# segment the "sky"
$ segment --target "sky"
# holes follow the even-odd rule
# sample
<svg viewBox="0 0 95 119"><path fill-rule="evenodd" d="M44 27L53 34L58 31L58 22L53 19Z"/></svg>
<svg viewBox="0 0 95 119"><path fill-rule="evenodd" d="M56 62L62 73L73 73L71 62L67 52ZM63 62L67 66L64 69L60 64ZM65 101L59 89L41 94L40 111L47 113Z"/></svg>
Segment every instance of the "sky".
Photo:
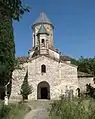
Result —
<svg viewBox="0 0 95 119"><path fill-rule="evenodd" d="M52 22L54 25L54 46L61 51L62 54L65 55L75 58L79 58L80 56L87 57L94 57L95 55L95 0L23 0L24 4L29 6L30 7L31 7L30 13L25 13L21 18L19 22L15 21L13 23L15 40L16 50L16 56L27 56L28 52L28 50L32 48L32 29L31 27L34 21L39 17L40 13L40 12L44 12Z"/></svg>

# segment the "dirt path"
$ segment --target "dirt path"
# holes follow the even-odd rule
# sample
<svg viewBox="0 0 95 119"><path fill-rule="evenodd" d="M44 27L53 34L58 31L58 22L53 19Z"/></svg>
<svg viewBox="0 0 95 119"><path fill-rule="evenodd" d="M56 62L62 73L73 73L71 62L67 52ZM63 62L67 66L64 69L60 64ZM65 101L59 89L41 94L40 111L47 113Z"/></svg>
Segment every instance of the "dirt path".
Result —
<svg viewBox="0 0 95 119"><path fill-rule="evenodd" d="M50 108L50 103L52 102L48 101L43 101L45 100L41 101L35 101L29 102L29 106L30 106L32 110L27 114L26 115L24 119L49 119L49 115L48 117L49 113L48 109Z"/></svg>

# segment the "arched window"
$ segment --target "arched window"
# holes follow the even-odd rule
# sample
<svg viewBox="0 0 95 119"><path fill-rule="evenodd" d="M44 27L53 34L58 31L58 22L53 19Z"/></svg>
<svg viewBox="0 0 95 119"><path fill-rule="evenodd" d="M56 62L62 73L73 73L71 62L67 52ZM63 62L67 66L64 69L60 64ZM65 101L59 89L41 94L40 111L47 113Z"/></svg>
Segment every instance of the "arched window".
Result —
<svg viewBox="0 0 95 119"><path fill-rule="evenodd" d="M46 73L46 67L43 63L43 65L41 65L41 73Z"/></svg>
<svg viewBox="0 0 95 119"><path fill-rule="evenodd" d="M42 43L44 43L44 39L42 39Z"/></svg>

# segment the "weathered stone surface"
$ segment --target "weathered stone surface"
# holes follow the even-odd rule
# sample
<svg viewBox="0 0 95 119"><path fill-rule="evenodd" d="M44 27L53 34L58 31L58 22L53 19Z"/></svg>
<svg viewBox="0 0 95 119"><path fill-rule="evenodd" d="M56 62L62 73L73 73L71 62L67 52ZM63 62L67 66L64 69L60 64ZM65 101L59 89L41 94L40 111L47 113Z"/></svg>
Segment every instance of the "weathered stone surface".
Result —
<svg viewBox="0 0 95 119"><path fill-rule="evenodd" d="M20 69L14 70L13 74L12 78L13 76L12 84L12 88L11 95L10 99L14 100L18 100L21 99L20 91L21 87L22 84L27 70L27 63L25 63L24 62L23 67L21 71ZM22 66L21 65L21 67L22 67Z"/></svg>
<svg viewBox="0 0 95 119"><path fill-rule="evenodd" d="M29 84L33 86L33 92L29 97L30 101L32 99L37 99L37 87L40 82L45 81L49 83L50 87L50 98L53 99L59 99L59 95L60 97L61 93L65 93L65 89L67 85L68 86L71 87L74 91L74 95L75 93L75 92L78 86L77 71L77 67L73 66L72 66L69 64L59 62L52 59L47 58L49 57L43 56L39 56L41 57L31 60L31 62L25 63L23 66L26 68L22 70L15 70L13 73L14 81L13 79L12 92L11 99L15 98L14 97L14 95L17 99L20 98L20 91L21 85L24 79L24 77L26 73L26 69L28 68L28 78ZM41 66L42 64L46 65L46 73L41 73Z"/></svg>
<svg viewBox="0 0 95 119"><path fill-rule="evenodd" d="M91 83L92 86L95 86L94 82L93 81L93 77L82 77L78 78L77 75L77 67L72 65L73 64L68 64L56 61L57 60L50 59L49 57L43 56L41 56L32 60L27 63L24 63L23 66L24 68L21 70L15 70L13 73L13 77L14 79L12 83L12 90L11 99L13 99L17 100L21 99L20 91L22 82L23 82L26 72L27 68L28 70L28 80L30 85L33 86L33 93L29 95L29 100L36 100L37 98L37 87L40 82L45 81L50 85L50 99L59 99L59 97L61 94L65 94L66 86L67 86L73 89L74 93L75 96L76 94L76 90L78 87L82 90L80 91L83 92L86 90L86 86L84 86L88 83ZM41 73L41 65L43 65L43 63L46 67L46 73Z"/></svg>
<svg viewBox="0 0 95 119"><path fill-rule="evenodd" d="M91 83L92 86L95 86L94 82L93 81L93 77L89 77L83 76L80 75L85 73L77 73L77 66L71 64L70 59L72 58L61 56L61 54L54 48L53 41L53 28L51 24L43 23L44 26L48 33L42 34L44 33L39 34L39 37L37 34L42 24L38 24L33 26L33 46L31 50L29 52L29 57L20 57L20 63L24 63L23 66L24 68L21 70L15 70L13 73L13 77L14 79L12 83L12 90L11 99L18 100L22 99L21 98L20 91L22 83L26 74L27 68L28 70L28 80L29 84L33 87L33 93L29 95L29 100L36 100L37 98L37 92L39 93L41 93L41 87L39 92L37 89L39 83L44 81L45 83L49 84L49 85L47 93L49 94L48 92L49 90L50 94L50 99L59 99L59 98L61 94L65 94L66 87L68 87L73 90L74 95L76 95L76 89L79 88L81 89L81 92L85 91L85 86L87 83ZM43 63L46 67L46 73L42 73L41 70L41 65L43 65ZM50 86L50 91L49 89Z"/></svg>

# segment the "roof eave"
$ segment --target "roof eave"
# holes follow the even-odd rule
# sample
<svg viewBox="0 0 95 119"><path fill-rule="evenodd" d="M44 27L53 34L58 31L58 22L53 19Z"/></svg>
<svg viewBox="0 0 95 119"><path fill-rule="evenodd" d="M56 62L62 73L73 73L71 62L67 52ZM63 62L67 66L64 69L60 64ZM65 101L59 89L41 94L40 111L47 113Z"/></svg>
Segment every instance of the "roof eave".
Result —
<svg viewBox="0 0 95 119"><path fill-rule="evenodd" d="M35 36L41 35L39 34L43 34L50 35L48 33L39 33Z"/></svg>
<svg viewBox="0 0 95 119"><path fill-rule="evenodd" d="M32 25L32 28L33 30L36 25L44 24L48 24L51 25L54 30L54 25L53 24L42 22L44 23L40 22Z"/></svg>

